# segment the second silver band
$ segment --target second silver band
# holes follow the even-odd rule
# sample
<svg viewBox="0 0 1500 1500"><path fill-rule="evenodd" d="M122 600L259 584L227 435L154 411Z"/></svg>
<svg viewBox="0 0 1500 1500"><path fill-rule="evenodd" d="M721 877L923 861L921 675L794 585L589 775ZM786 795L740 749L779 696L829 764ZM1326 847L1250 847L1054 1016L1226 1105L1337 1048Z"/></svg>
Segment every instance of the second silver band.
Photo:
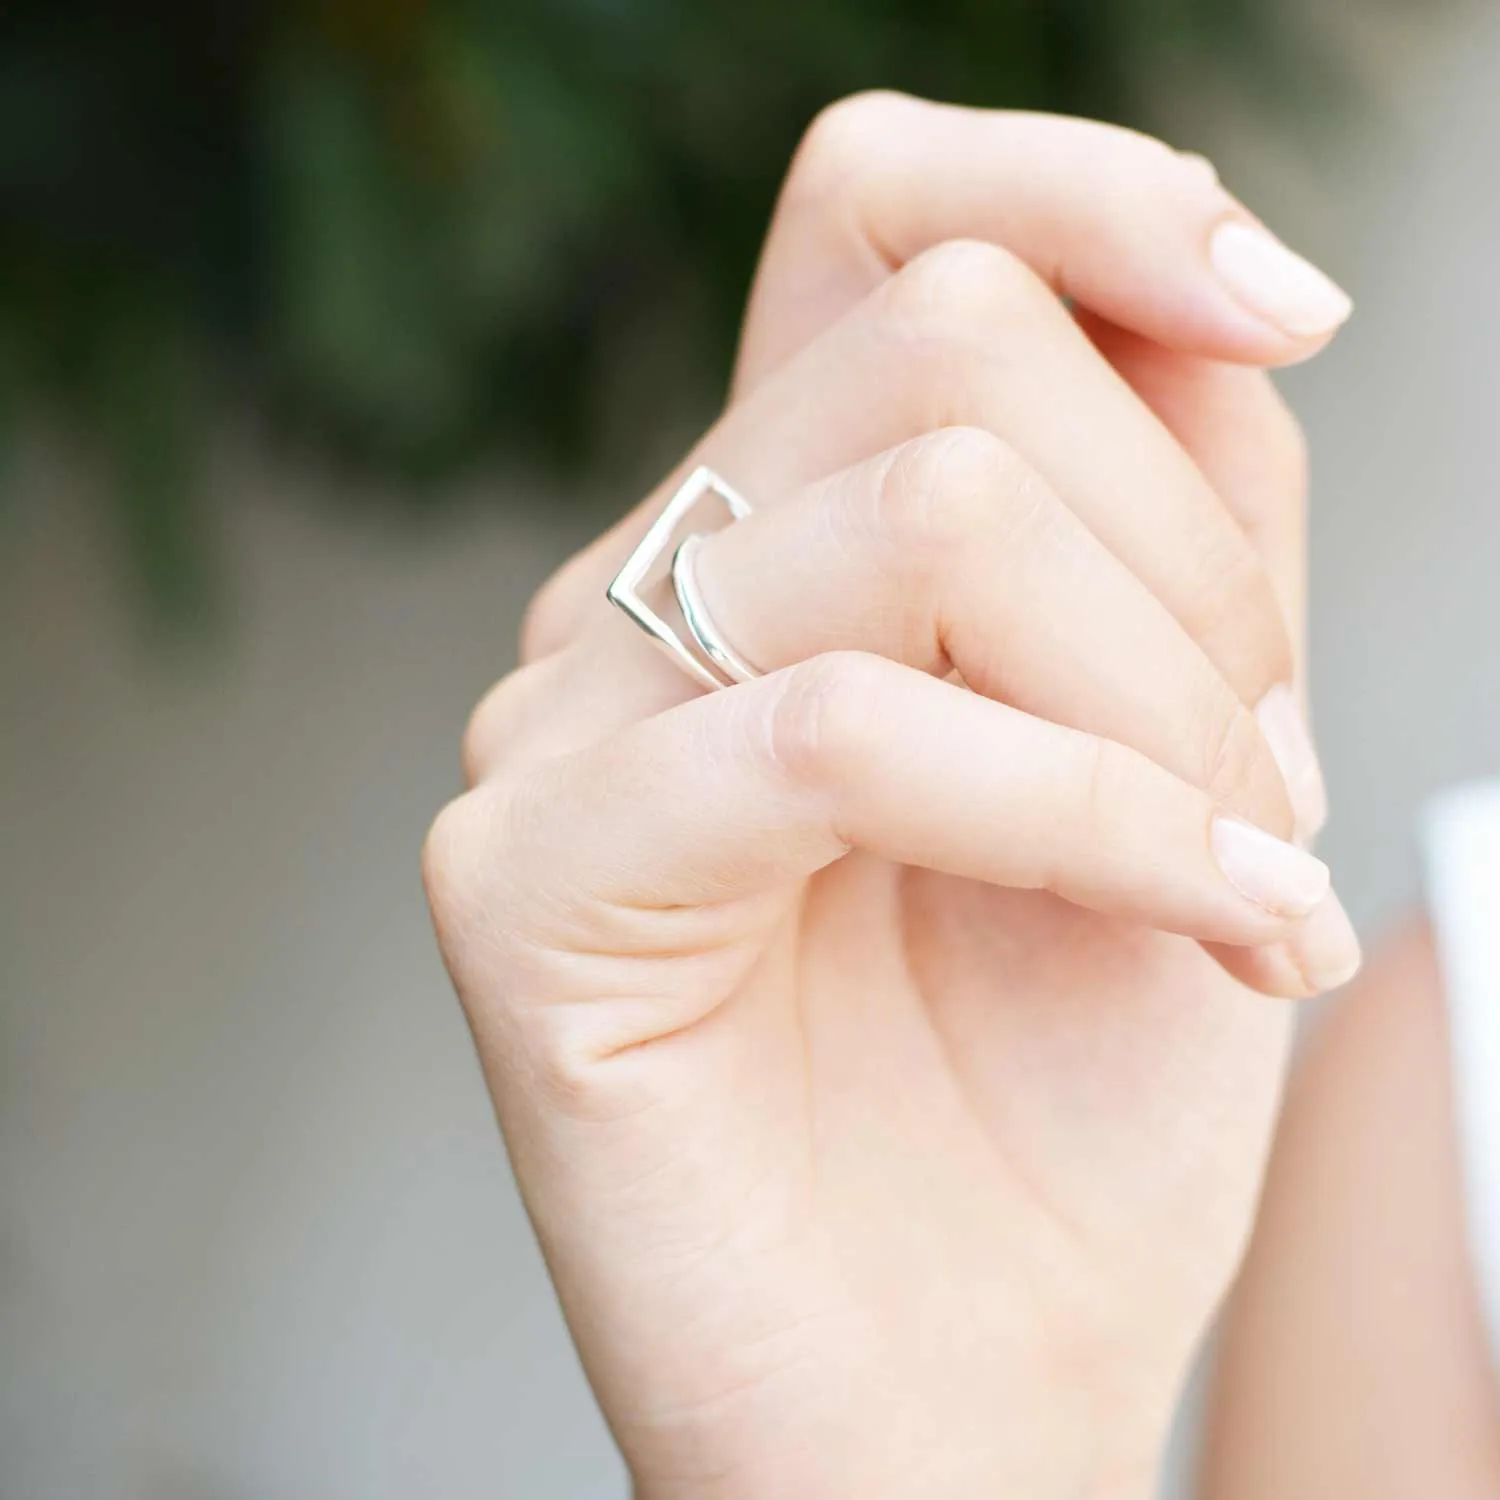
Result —
<svg viewBox="0 0 1500 1500"><path fill-rule="evenodd" d="M674 555L671 573L673 589L685 624L693 640L727 681L723 685L748 682L763 674L736 652L720 631L707 608L697 581L695 567L697 553L704 539L701 534L694 533L685 538Z"/></svg>

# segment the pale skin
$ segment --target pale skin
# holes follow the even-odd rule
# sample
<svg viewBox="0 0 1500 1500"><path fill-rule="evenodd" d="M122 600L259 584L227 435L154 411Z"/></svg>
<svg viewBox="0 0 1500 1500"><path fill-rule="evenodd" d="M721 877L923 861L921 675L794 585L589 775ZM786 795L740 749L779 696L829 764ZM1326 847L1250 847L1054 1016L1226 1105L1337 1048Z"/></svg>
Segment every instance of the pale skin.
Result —
<svg viewBox="0 0 1500 1500"><path fill-rule="evenodd" d="M471 790L438 817L423 864L443 951L468 1015L520 1183L586 1368L643 1500L685 1497L1147 1496L1184 1364L1235 1270L1253 1215L1297 998L1346 980L1359 951L1322 866L1292 845L1322 820L1321 780L1299 715L1304 481L1301 436L1260 368L1315 354L1348 309L1310 270L1246 289L1274 251L1205 163L1125 132L1074 121L952 110L882 95L848 102L820 119L797 157L771 229L726 413L654 495L560 572L534 604L517 670L477 709L463 748ZM602 600L606 583L687 470L708 462L755 501L756 514L705 543L699 575L719 621L764 678L706 696Z"/></svg>
<svg viewBox="0 0 1500 1500"><path fill-rule="evenodd" d="M1500 1492L1500 1402L1467 1250L1444 999L1430 932L1413 922L1318 1023L1292 1083L1250 1255L1225 1323L1206 1436L1202 1493L1206 1500L1297 1500L1313 1496L1360 1496L1362 1500L1403 1500L1427 1494L1450 1500L1487 1500Z"/></svg>

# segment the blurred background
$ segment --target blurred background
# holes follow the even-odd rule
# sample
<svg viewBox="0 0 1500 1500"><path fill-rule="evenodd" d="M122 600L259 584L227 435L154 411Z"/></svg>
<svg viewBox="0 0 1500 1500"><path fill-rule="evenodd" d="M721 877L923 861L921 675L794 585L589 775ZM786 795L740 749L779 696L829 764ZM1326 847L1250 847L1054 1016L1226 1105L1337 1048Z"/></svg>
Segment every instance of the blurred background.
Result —
<svg viewBox="0 0 1500 1500"><path fill-rule="evenodd" d="M817 107L857 86L892 85L975 104L1039 106L1120 118L1212 155L1232 188L1353 291L1360 311L1332 352L1284 382L1314 441L1315 686L1335 813L1326 848L1357 921L1372 935L1416 896L1410 825L1425 793L1499 765L1500 570L1500 198L1490 189L1500 126L1500 9L1471 0L777 0L311 0L282 4L9 0L0 23L0 1488L5 1500L520 1500L621 1498L625 1482L556 1314L426 922L416 855L431 814L456 788L456 742L471 702L510 665L521 608L548 569L640 493L713 414L775 182Z"/></svg>

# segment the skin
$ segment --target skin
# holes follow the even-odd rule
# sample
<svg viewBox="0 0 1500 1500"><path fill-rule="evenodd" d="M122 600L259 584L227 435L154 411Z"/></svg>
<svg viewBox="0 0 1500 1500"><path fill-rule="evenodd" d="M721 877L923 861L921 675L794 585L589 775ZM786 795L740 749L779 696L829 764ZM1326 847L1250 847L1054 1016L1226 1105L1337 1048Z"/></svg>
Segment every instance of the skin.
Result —
<svg viewBox="0 0 1500 1500"><path fill-rule="evenodd" d="M1182 1368L1241 1256L1277 1105L1291 1013L1271 996L1308 994L1351 956L1347 922L1331 894L1303 917L1245 900L1214 859L1216 819L1229 814L1289 839L1295 803L1253 711L1270 689L1296 682L1303 570L1303 456L1297 428L1258 369L1320 347L1253 318L1213 277L1205 246L1218 223L1251 220L1200 162L1123 131L1042 117L978 114L877 95L838 106L815 125L794 166L769 236L727 412L656 494L558 574L533 606L520 667L479 705L464 744L470 792L441 813L423 868L443 951L469 1019L514 1165L583 1360L642 1497L1147 1495ZM767 676L705 697L602 601L604 586L689 468L704 461L756 500L757 513L704 545L700 576L719 620Z"/></svg>
<svg viewBox="0 0 1500 1500"><path fill-rule="evenodd" d="M1466 1246L1444 1006L1430 932L1414 923L1321 1021L1293 1080L1251 1252L1226 1321L1212 1399L1202 1490L1208 1500L1290 1500L1335 1494L1389 1500L1423 1494L1474 1500L1500 1493L1500 1407Z"/></svg>

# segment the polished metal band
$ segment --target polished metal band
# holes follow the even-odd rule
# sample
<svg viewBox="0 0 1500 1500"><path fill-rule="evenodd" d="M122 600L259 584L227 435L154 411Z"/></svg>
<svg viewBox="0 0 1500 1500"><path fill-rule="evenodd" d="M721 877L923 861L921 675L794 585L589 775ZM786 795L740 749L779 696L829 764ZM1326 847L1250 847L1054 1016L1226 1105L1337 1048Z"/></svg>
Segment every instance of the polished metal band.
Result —
<svg viewBox="0 0 1500 1500"><path fill-rule="evenodd" d="M699 590L692 563L704 536L693 532L674 551L670 572L672 589L686 629L686 639L645 601L641 591L654 565L662 558L684 519L706 497L718 498L728 512L731 524L751 514L752 507L712 469L703 466L694 471L669 501L607 588L607 598L639 627L693 680L708 689L720 689L761 675L733 649L716 626Z"/></svg>
<svg viewBox="0 0 1500 1500"><path fill-rule="evenodd" d="M728 683L745 683L763 674L735 651L714 622L701 593L695 571L696 556L704 540L702 534L692 533L683 540L674 557L671 576L674 590L682 616L693 639Z"/></svg>

